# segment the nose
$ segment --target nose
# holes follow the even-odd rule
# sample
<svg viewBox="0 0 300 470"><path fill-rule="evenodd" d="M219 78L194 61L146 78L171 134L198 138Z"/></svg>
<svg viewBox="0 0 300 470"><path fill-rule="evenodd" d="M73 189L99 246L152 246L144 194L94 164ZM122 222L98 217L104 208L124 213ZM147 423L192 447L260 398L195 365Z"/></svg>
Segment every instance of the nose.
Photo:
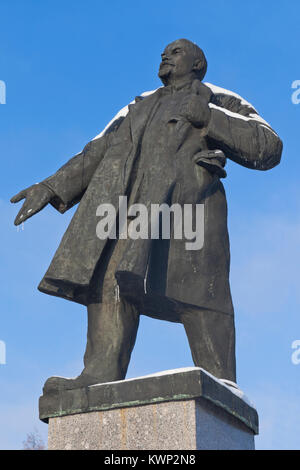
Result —
<svg viewBox="0 0 300 470"><path fill-rule="evenodd" d="M162 53L161 56L163 62L168 60L168 56L164 53Z"/></svg>

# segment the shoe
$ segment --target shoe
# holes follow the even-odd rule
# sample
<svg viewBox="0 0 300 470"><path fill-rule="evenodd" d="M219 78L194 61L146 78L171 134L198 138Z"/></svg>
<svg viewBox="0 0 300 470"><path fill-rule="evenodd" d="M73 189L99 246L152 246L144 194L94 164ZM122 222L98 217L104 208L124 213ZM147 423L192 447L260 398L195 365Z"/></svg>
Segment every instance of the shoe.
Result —
<svg viewBox="0 0 300 470"><path fill-rule="evenodd" d="M96 377L91 376L87 374L81 374L75 378L67 378L54 376L47 379L44 385L43 389L43 393L58 392L64 390L69 390L88 387L89 385L93 385L99 383L103 383L104 381Z"/></svg>

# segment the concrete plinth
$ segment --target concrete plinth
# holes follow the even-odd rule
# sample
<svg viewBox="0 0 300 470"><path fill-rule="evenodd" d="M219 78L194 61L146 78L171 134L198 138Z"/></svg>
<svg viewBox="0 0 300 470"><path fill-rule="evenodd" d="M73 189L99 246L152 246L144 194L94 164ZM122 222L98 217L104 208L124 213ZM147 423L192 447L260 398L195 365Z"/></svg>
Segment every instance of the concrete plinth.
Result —
<svg viewBox="0 0 300 470"><path fill-rule="evenodd" d="M44 395L40 398L40 419L49 423L48 449L153 450L249 449L254 449L254 435L258 433L258 417L255 408L248 403L241 391L229 387L199 367L165 372L149 376L112 383L95 385L85 388Z"/></svg>

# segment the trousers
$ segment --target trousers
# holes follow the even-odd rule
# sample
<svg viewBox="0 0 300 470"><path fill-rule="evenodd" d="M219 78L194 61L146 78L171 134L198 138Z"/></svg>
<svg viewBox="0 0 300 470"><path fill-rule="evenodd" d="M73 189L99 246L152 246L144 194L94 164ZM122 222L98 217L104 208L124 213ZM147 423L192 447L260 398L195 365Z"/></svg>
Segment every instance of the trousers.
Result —
<svg viewBox="0 0 300 470"><path fill-rule="evenodd" d="M119 294L118 285L114 274L124 252L125 247L124 240L110 240L105 256L100 259L101 265L101 270L96 268L89 290L87 312L88 316L87 343L84 358L84 373L97 378L103 382L117 381L125 378L131 355L136 339L140 317L140 313L135 302ZM218 378L230 380L236 383L235 336L234 316L206 309L196 308L182 305L180 309L180 320L184 327L188 340L194 364L206 370Z"/></svg>

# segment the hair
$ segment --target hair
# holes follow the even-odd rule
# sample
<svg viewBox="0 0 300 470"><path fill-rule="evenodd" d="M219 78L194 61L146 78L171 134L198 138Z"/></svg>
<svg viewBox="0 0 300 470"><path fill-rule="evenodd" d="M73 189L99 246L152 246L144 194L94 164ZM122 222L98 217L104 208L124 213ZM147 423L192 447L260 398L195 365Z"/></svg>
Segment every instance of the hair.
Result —
<svg viewBox="0 0 300 470"><path fill-rule="evenodd" d="M199 65L195 71L196 74L198 79L202 81L207 71L207 61L205 55L203 51L197 44L190 41L186 39L180 39L178 40L184 42L186 46L190 49L194 56L196 62L200 63L199 64Z"/></svg>

